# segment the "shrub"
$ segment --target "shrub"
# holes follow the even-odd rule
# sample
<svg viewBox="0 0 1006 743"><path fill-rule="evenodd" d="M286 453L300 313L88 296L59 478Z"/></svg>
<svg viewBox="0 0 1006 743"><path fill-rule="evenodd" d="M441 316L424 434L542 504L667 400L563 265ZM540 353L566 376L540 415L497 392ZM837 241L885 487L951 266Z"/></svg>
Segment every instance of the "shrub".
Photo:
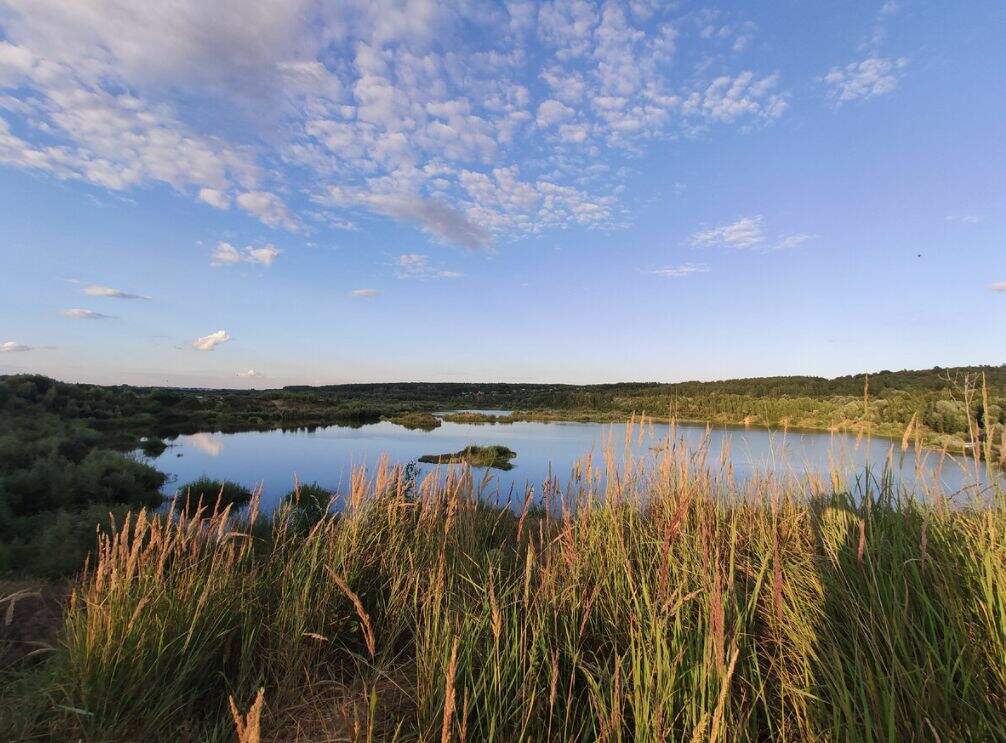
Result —
<svg viewBox="0 0 1006 743"><path fill-rule="evenodd" d="M146 437L141 442L141 450L147 457L155 458L159 456L167 449L168 445L160 437Z"/></svg>
<svg viewBox="0 0 1006 743"><path fill-rule="evenodd" d="M252 496L251 491L239 483L227 480L220 481L204 476L186 485L179 490L178 497L179 509L192 516L201 505L205 509L204 514L208 516L215 511L222 510L228 506L239 506L248 502Z"/></svg>
<svg viewBox="0 0 1006 743"><path fill-rule="evenodd" d="M333 493L316 483L300 484L284 496L284 502L289 504L298 522L304 526L311 526L320 521L329 510Z"/></svg>
<svg viewBox="0 0 1006 743"><path fill-rule="evenodd" d="M98 533L109 534L122 524L130 506L111 503L91 503L79 509L61 509L35 518L43 522L35 527L34 533L27 542L10 546L9 568L19 572L52 579L73 575L83 567L87 558L92 555L96 546Z"/></svg>

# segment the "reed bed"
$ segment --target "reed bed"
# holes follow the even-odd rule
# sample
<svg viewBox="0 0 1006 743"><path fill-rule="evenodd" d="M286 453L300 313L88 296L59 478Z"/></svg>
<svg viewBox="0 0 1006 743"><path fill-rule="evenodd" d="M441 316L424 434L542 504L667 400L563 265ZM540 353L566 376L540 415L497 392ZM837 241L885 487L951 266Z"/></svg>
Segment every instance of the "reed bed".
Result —
<svg viewBox="0 0 1006 743"><path fill-rule="evenodd" d="M944 493L902 493L890 475L816 484L795 478L761 477L737 484L726 467L669 439L653 456L616 464L613 454L585 458L563 489L555 482L492 504L487 484L462 467L439 471L416 483L403 468L384 464L371 474L361 470L330 512L314 522L298 517L296 498L265 519L254 501L244 514L204 507L132 515L101 541L93 563L73 585L59 652L46 665L45 703L23 705L17 735L88 740L235 740L610 741L870 741L1006 739L1006 509L997 492L979 503L956 503Z"/></svg>

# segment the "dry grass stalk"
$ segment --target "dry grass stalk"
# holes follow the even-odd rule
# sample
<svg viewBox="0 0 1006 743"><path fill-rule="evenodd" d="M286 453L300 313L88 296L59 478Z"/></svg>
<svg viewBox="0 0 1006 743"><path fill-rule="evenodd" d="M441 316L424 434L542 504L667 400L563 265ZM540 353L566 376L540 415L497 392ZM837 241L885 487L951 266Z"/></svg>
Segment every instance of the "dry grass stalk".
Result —
<svg viewBox="0 0 1006 743"><path fill-rule="evenodd" d="M361 623L361 627L369 654L372 659L376 656L376 642L374 633L370 618L365 609L358 595L351 589L346 581L334 571L328 567L328 573L339 589L343 592L353 605L359 619Z"/></svg>
<svg viewBox="0 0 1006 743"><path fill-rule="evenodd" d="M455 683L455 677L457 670L457 656L460 639L458 635L454 635L449 662L446 668L444 676L444 705L441 732L441 743L449 743L452 739L452 733L456 694Z"/></svg>
<svg viewBox="0 0 1006 743"><path fill-rule="evenodd" d="M229 706L235 727L238 743L260 743L261 737L261 716L264 705L264 688L260 688L254 702L244 716L240 713L235 703L233 696L229 697Z"/></svg>

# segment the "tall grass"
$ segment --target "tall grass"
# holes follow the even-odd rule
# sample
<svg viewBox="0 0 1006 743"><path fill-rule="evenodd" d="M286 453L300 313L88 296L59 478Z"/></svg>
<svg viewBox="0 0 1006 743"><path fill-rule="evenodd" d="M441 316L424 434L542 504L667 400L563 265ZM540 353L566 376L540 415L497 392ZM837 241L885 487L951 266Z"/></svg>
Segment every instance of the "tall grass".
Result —
<svg viewBox="0 0 1006 743"><path fill-rule="evenodd" d="M258 516L254 500L247 514L136 513L101 541L95 561L75 584L65 620L62 653L49 665L55 687L44 729L89 739L234 739L234 720L261 738L468 741L862 740L866 741L1006 739L1006 510L1002 502L953 504L945 497L908 497L887 477L825 487L794 479L764 477L736 484L727 469L670 440L647 462L584 459L565 490L551 482L533 496L487 506L485 486L464 469L441 470L416 483L394 466L357 474L339 506L306 531L287 505L267 519Z"/></svg>

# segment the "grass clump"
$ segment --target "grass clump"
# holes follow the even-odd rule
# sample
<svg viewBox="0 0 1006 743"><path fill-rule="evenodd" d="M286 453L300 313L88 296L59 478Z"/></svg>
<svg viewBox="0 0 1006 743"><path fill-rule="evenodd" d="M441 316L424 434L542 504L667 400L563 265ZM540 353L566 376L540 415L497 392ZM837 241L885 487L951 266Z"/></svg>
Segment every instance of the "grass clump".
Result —
<svg viewBox="0 0 1006 743"><path fill-rule="evenodd" d="M420 430L429 431L439 427L442 421L437 417L429 413L421 412L410 412L387 418L389 421L396 424L412 430Z"/></svg>
<svg viewBox="0 0 1006 743"><path fill-rule="evenodd" d="M306 484L299 483L283 497L284 503L288 505L296 519L305 526L312 526L320 521L330 510L335 493L314 482Z"/></svg>
<svg viewBox="0 0 1006 743"><path fill-rule="evenodd" d="M239 483L228 480L217 480L204 476L189 483L179 490L180 510L189 515L193 515L200 509L204 509L206 515L215 511L221 511L234 506L239 506L249 502L252 497L252 492L247 488Z"/></svg>
<svg viewBox="0 0 1006 743"><path fill-rule="evenodd" d="M168 444L162 439L155 436L149 436L143 438L140 442L140 448L144 455L151 458L155 458L161 455L168 448Z"/></svg>
<svg viewBox="0 0 1006 743"><path fill-rule="evenodd" d="M442 415L442 421L465 424L489 424L508 423L513 422L512 418L508 415L500 415L476 412L455 412Z"/></svg>
<svg viewBox="0 0 1006 743"><path fill-rule="evenodd" d="M310 531L291 527L290 502L263 523L253 502L247 516L234 517L226 507L207 518L141 512L98 540L97 558L73 586L58 653L45 666L51 684L24 701L25 709L48 705L42 730L53 739L118 740L166 739L233 740L233 719L254 717L264 739L320 739L533 741L1002 740L1006 735L1006 503L997 492L990 503L950 506L940 492L905 494L886 476L820 483L766 476L739 486L727 471L705 466L702 454L670 441L657 455L615 469L584 459L564 491L546 486L537 506L530 490L523 503L489 503L467 467L412 482L401 467L356 473L339 515L325 512ZM19 716L17 699L4 702L0 722L39 735Z"/></svg>
<svg viewBox="0 0 1006 743"><path fill-rule="evenodd" d="M475 445L469 445L458 452L435 455L423 455L417 460L422 463L444 464L455 463L460 463L475 467L490 467L503 470L508 470L514 467L509 461L517 456L516 452L502 445L492 445L483 447Z"/></svg>

